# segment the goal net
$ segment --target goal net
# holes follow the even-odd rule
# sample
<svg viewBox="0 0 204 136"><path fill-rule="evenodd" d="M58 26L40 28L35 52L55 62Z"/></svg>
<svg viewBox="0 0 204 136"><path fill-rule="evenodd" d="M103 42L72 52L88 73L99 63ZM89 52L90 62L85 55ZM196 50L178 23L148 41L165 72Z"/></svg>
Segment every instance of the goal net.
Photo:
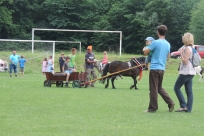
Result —
<svg viewBox="0 0 204 136"><path fill-rule="evenodd" d="M9 58L13 51L15 50L17 55L19 55L19 57L23 57L27 60L26 61L24 69L26 75L26 73L31 73L35 75L37 74L41 74L42 70L42 60L43 62L44 58L48 58L49 56L53 56L55 53L54 47L53 46L53 42L35 42L35 51L36 52L32 53L32 42L28 40L22 41L24 40L16 41L1 41L0 39L0 58L2 61L6 61L9 66L10 63ZM19 71L19 63L18 65L18 73ZM8 70L9 72L9 69Z"/></svg>

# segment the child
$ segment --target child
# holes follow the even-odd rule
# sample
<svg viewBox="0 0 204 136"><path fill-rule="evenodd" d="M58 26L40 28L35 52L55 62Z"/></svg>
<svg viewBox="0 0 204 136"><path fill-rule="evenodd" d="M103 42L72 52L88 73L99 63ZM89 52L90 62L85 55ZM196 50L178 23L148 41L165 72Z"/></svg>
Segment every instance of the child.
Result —
<svg viewBox="0 0 204 136"><path fill-rule="evenodd" d="M42 74L44 77L45 73L46 71L47 73L47 58L43 58L45 59L41 62L42 66Z"/></svg>
<svg viewBox="0 0 204 136"><path fill-rule="evenodd" d="M152 37L148 37L145 39L146 45L143 49L143 51L148 48L149 48L149 46L155 39ZM146 63L145 69L143 70L148 70L148 63L152 62L151 61L152 52L150 52L145 61Z"/></svg>
<svg viewBox="0 0 204 136"><path fill-rule="evenodd" d="M49 56L49 58L47 62L47 72L53 72L54 68L53 70L53 61L52 56Z"/></svg>
<svg viewBox="0 0 204 136"><path fill-rule="evenodd" d="M76 48L72 48L71 50L71 54L69 55L70 57L69 67L72 69L77 69L76 62L75 64L76 56L76 50L77 52Z"/></svg>
<svg viewBox="0 0 204 136"><path fill-rule="evenodd" d="M24 68L26 60L26 58L25 60L23 56L21 56L20 60L19 58L20 71L19 71L22 76L24 76Z"/></svg>
<svg viewBox="0 0 204 136"><path fill-rule="evenodd" d="M68 85L69 77L71 73L77 71L75 69L71 69L69 66L70 58L70 56L67 56L65 59L65 61L62 67L63 74L64 73L66 73L66 85L64 86L68 87Z"/></svg>
<svg viewBox="0 0 204 136"><path fill-rule="evenodd" d="M104 51L103 54L103 56L104 54L103 59L100 64L101 72L103 69L103 65L107 64L108 62L108 56L106 51Z"/></svg>

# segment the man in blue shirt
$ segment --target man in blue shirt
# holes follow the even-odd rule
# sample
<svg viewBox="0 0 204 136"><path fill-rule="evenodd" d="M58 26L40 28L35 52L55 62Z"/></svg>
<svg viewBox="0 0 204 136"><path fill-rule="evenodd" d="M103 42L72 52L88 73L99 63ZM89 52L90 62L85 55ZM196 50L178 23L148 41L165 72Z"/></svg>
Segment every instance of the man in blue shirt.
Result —
<svg viewBox="0 0 204 136"><path fill-rule="evenodd" d="M149 113L156 112L157 109L158 111L158 92L167 104L168 104L169 112L172 112L174 108L174 103L165 90L162 86L163 79L166 63L170 56L170 45L168 41L166 41L165 36L165 35L167 31L167 27L165 25L161 25L157 27L157 34L159 38L158 40L153 41L149 47L150 48L145 49L144 51L144 55L148 55L150 52L151 50L152 54L150 66L149 80L150 96L150 100L148 110L144 111L147 112L151 112Z"/></svg>
<svg viewBox="0 0 204 136"><path fill-rule="evenodd" d="M10 68L10 77L12 77L12 70L13 68L16 78L17 76L17 71L18 59L20 58L19 55L16 55L16 51L14 49L12 56L11 54L9 58L10 62L10 66L9 64Z"/></svg>

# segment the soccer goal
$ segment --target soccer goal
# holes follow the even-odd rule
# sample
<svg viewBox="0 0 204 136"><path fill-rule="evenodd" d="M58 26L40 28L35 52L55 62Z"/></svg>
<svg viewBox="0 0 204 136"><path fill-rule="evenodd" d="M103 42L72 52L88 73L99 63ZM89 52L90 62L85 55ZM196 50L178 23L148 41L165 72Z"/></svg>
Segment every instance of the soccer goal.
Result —
<svg viewBox="0 0 204 136"><path fill-rule="evenodd" d="M86 32L101 33L119 33L120 35L120 41L119 50L119 54L121 57L122 45L122 31L110 31L96 30L77 30L63 29L51 29L37 28L32 28L32 40L34 40L35 34L34 32L37 31L55 31L70 32ZM32 50L34 47L34 42L32 42Z"/></svg>

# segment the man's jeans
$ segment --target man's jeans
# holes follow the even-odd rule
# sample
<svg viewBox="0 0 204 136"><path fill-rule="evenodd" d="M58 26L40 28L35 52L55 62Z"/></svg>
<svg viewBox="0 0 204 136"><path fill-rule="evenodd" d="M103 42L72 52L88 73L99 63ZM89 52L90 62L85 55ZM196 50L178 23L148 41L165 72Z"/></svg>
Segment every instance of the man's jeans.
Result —
<svg viewBox="0 0 204 136"><path fill-rule="evenodd" d="M14 71L14 73L17 73L17 66L13 64L10 64L10 75L12 72L12 68Z"/></svg>
<svg viewBox="0 0 204 136"><path fill-rule="evenodd" d="M176 94L180 104L180 108L187 108L189 113L190 111L191 113L193 103L193 99L192 84L192 80L194 76L195 75L184 75L180 74L176 81L175 85L174 86L174 90ZM182 90L180 90L183 85L184 85L186 94L187 96L187 104L186 102L182 92L180 91Z"/></svg>

